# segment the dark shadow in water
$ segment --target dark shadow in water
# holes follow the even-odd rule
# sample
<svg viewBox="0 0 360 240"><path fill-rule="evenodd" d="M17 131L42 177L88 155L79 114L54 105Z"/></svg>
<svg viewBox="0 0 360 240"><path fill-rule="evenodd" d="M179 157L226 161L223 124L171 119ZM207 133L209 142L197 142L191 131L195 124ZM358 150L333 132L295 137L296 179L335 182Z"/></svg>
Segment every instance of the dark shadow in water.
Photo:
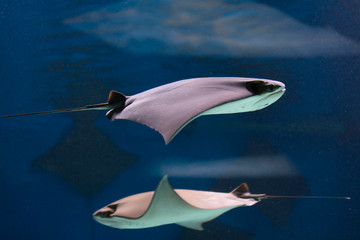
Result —
<svg viewBox="0 0 360 240"><path fill-rule="evenodd" d="M53 173L61 177L70 184L81 194L87 197L91 197L104 187L117 175L125 170L126 168L137 160L136 156L121 150L105 135L95 127L92 121L82 121L94 113L81 113L82 115L77 115L75 122L75 127L48 152L38 159L33 162L33 166L35 166Z"/></svg>

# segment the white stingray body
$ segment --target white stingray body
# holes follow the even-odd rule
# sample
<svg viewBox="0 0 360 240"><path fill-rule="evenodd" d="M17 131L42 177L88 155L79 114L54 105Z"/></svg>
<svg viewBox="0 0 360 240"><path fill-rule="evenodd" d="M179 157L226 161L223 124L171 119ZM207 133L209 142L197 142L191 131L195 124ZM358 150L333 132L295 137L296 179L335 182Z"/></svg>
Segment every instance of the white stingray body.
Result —
<svg viewBox="0 0 360 240"><path fill-rule="evenodd" d="M105 207L94 213L95 220L105 225L116 228L127 229L133 229L154 227L167 224L177 224L189 228L197 230L202 230L202 223L209 221L234 208L244 206L251 206L259 202L253 198L240 198L232 193L223 193L206 191L184 190L181 189L173 190L165 176L159 184L155 192L148 192L138 194L124 198Z"/></svg>
<svg viewBox="0 0 360 240"><path fill-rule="evenodd" d="M147 192L134 195L121 199L100 209L93 214L94 219L100 223L111 227L123 229L134 229L147 228L170 224L177 224L181 226L196 230L202 230L202 224L209 221L234 208L254 205L262 199L276 198L297 199L295 198L310 199L351 199L348 197L325 197L303 196L271 196L264 194L254 194L250 193L249 188L245 182L229 193L177 189L173 190L168 181L167 176L164 176L160 182L155 192Z"/></svg>
<svg viewBox="0 0 360 240"><path fill-rule="evenodd" d="M111 115L111 120L120 119L125 119L144 124L156 130L162 134L166 143L170 142L178 132L193 120L202 115L224 114L248 112L259 110L264 108L270 105L279 99L285 92L285 85L280 82L271 80L251 78L227 77L214 77L210 78L196 78L183 80L160 86L140 93L127 98L124 109L120 112ZM250 89L251 84L260 89ZM109 113L113 113L112 109Z"/></svg>
<svg viewBox="0 0 360 240"><path fill-rule="evenodd" d="M276 101L282 96L285 91L285 86L282 82L264 79L233 77L211 77L207 78L195 78L182 80L157 87L148 90L131 96L127 96L121 93L115 91L111 91L106 103L95 104L82 107L19 114L2 116L0 118L4 118L43 114L95 110L109 110L106 115L110 120L125 119L137 122L145 125L156 130L163 136L166 144L170 142L180 130L193 120L202 115L222 114L237 113L255 111L268 106Z"/></svg>

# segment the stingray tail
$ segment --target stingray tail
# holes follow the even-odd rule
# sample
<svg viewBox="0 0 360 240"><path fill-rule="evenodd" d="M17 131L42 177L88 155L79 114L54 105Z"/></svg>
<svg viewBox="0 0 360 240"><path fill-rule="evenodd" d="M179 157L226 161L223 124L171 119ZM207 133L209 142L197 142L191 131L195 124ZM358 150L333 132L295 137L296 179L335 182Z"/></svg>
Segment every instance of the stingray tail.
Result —
<svg viewBox="0 0 360 240"><path fill-rule="evenodd" d="M95 105L90 105L88 106L76 108L63 109L59 110L54 110L37 112L27 113L10 115L2 116L0 116L0 118L7 118L25 116L35 115L46 114L56 113L71 112L81 111L90 110L96 110ZM97 104L98 106L96 107L103 107L103 104Z"/></svg>
<svg viewBox="0 0 360 240"><path fill-rule="evenodd" d="M267 196L267 195L262 198L263 199L271 199L278 198L285 199L283 198L292 199L342 199L349 200L352 198L348 197L345 197L341 196L341 197L323 196Z"/></svg>
<svg viewBox="0 0 360 240"><path fill-rule="evenodd" d="M38 112L28 113L16 114L12 115L0 116L0 118L5 118L16 117L33 115L46 114L56 113L71 112L83 111L92 110L104 110L113 109L109 112L111 117L112 116L111 111L118 111L120 112L125 106L125 102L127 98L126 96L118 92L112 90L109 95L108 102L104 103L89 105L82 107L73 108L57 110L44 111Z"/></svg>
<svg viewBox="0 0 360 240"><path fill-rule="evenodd" d="M269 196L265 194L254 194L250 193L248 185L246 183L242 183L242 184L232 191L231 193L240 198L251 198L256 200L267 199L315 199L346 199L348 200L352 198L348 197L339 197L319 196Z"/></svg>

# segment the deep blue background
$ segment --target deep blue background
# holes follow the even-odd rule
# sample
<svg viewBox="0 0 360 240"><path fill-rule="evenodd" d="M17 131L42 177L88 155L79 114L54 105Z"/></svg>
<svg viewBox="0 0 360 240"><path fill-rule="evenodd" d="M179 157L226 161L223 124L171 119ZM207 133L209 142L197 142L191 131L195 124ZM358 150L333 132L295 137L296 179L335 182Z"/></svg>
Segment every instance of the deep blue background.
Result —
<svg viewBox="0 0 360 240"><path fill-rule="evenodd" d="M92 25L72 26L66 20L105 8L111 13L113 4L125 8L132 8L143 2L149 9L148 14L159 19L172 17L163 5L173 3L176 10L176 3L169 1L150 4L146 1L3 1L0 5L0 115L82 106L105 101L109 90L114 89L129 95L163 84L190 77L227 76L260 77L282 81L287 85L287 92L278 102L266 109L252 113L201 117L187 127L166 147L160 135L147 127L127 121L110 122L104 116L105 112L44 115L0 120L0 202L1 206L0 239L135 239L141 238L164 239L360 239L359 173L360 167L359 159L360 137L359 82L360 64L359 51L351 49L342 54L318 54L314 56L304 56L293 53L286 57L276 56L263 57L256 49L251 56L230 54L231 50L221 55L207 54L207 50L172 51L172 43L166 42L166 52L161 41L147 38L146 33L122 46L111 44L95 34L86 31ZM173 187L228 192L246 180L255 193L336 196L351 196L353 200L270 200L259 203L257 207L236 209L205 225L204 232L192 231L173 225L141 230L125 230L113 229L96 223L91 216L94 211L122 197L154 189L163 174L161 168L170 164L216 161L258 155L285 155L298 172L295 176L263 177L221 176L205 177L200 175L191 177L169 176ZM359 4L354 1L263 1L258 2L310 27L328 28L357 44L360 39L360 24ZM147 24L147 17L133 16L128 19L124 16L117 28L137 19L130 31ZM190 17L191 28L185 29L195 36L207 36ZM220 8L226 1L217 1L220 5L212 13L215 19L228 16ZM235 6L248 3L250 1L227 1ZM242 21L235 27L242 31ZM122 34L113 37L121 42ZM164 30L156 35L171 34ZM62 169L62 174L56 173L56 169ZM314 46L321 46L319 42L313 42ZM127 163L116 166L126 159ZM116 160L109 163L108 158Z"/></svg>

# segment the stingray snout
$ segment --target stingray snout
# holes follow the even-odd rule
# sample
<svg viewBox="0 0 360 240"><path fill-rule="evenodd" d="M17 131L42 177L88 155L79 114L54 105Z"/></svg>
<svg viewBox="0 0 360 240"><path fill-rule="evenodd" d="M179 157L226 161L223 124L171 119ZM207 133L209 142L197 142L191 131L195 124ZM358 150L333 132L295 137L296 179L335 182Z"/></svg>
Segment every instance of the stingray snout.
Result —
<svg viewBox="0 0 360 240"><path fill-rule="evenodd" d="M103 208L97 211L93 214L94 218L96 215L97 217L106 218L111 217L111 215L115 212L116 208L116 206L114 205L110 205L108 206Z"/></svg>

